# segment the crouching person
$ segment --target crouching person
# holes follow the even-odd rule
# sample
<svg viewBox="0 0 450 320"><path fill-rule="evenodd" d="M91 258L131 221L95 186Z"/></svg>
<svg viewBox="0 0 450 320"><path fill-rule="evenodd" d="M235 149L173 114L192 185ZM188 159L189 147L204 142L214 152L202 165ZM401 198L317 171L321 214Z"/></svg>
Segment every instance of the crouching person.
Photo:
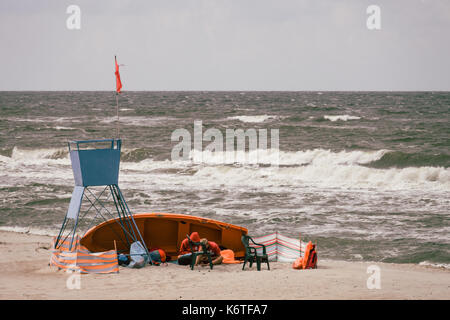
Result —
<svg viewBox="0 0 450 320"><path fill-rule="evenodd" d="M182 241L179 251L178 262L178 264L183 265L190 265L191 263L192 258L192 254L188 239L187 238ZM198 243L200 241L200 237L198 233L196 232L192 232L190 236L190 239L194 242ZM198 250L198 246L194 246L193 250L196 251Z"/></svg>
<svg viewBox="0 0 450 320"><path fill-rule="evenodd" d="M205 238L204 238L200 240L200 243L205 245L206 248L211 254L212 261L213 265L217 265L222 263L223 259L223 258L220 253L220 249L218 245L214 242L213 241L209 241ZM197 258L195 265L207 265L209 264L209 260L207 255L199 255ZM201 247L198 249L200 250L203 248Z"/></svg>

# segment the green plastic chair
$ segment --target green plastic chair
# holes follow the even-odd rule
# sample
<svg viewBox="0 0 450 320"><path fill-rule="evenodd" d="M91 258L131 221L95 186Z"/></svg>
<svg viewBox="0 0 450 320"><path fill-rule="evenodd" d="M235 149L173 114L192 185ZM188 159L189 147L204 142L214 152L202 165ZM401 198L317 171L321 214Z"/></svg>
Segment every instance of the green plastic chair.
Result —
<svg viewBox="0 0 450 320"><path fill-rule="evenodd" d="M268 270L270 270L269 259L267 254L266 247L264 244L255 243L253 239L250 236L246 235L242 235L241 240L244 245L245 249L245 253L244 262L242 269L243 271L248 260L249 264L250 269L251 268L254 261L256 261L257 266L257 270L260 271L261 269L261 265L262 261L267 263ZM250 241L255 245L262 247L263 252L262 254L258 254L257 249L249 244L249 240Z"/></svg>
<svg viewBox="0 0 450 320"><path fill-rule="evenodd" d="M210 269L213 269L213 265L212 261L211 254L207 249L205 244L203 244L200 242L193 242L190 238L188 234L187 237L192 254L192 258L190 266L191 270L194 270L195 263L197 259L197 257L201 255L205 255L207 256L209 261ZM200 246L202 247L202 251L195 251L194 249L195 245L196 247Z"/></svg>

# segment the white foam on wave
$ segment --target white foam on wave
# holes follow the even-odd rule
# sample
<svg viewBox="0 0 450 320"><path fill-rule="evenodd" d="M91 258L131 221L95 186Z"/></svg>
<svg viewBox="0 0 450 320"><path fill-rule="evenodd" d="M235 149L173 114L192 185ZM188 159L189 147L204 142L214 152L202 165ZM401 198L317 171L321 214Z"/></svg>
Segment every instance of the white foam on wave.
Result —
<svg viewBox="0 0 450 320"><path fill-rule="evenodd" d="M334 152L328 149L315 149L300 151L283 151L276 149L259 149L251 151L208 151L210 150L199 151L192 149L189 155L189 161L172 161L168 160L160 161L155 161L151 158L145 159L139 162L121 162L126 168L134 170L139 170L139 168L175 168L184 167L191 162L198 162L206 164L254 164L256 159L258 164L271 165L300 165L341 164L345 165L358 164L366 164L380 159L389 150L365 151L346 151ZM32 149L21 149L14 146L11 157L0 155L0 162L14 163L18 164L53 164L70 165L70 159L66 148ZM136 149L123 149L124 153L131 152Z"/></svg>
<svg viewBox="0 0 450 320"><path fill-rule="evenodd" d="M352 189L371 188L394 190L404 189L445 190L450 190L450 169L432 167L377 169L356 165L349 165L324 164L320 165L311 165L295 167L271 167L259 168L249 167L211 166L203 167L195 173L195 177L199 179L198 183L213 185L246 186L258 187L275 186L291 186L295 187L308 186L314 186L326 188L331 188L335 187Z"/></svg>
<svg viewBox="0 0 450 320"><path fill-rule="evenodd" d="M9 162L13 162L31 164L57 163L62 164L70 164L69 156L66 148L60 148L38 149L21 149L14 146L10 159L4 159Z"/></svg>
<svg viewBox="0 0 450 320"><path fill-rule="evenodd" d="M323 149L317 149L293 152L270 149L266 150L259 149L252 152L236 151L226 152L192 151L188 161L155 160L150 158L137 162L121 162L121 179L132 171L134 176L142 176L143 181L148 180L148 175L171 177L170 181L187 185L193 184L234 186L238 185L255 186L301 186L316 185L320 187L370 188L391 189L412 188L450 190L450 168L434 167L416 167L379 169L367 167L363 165L380 159L388 150L366 151L345 151L335 152ZM6 180L17 183L24 179L28 181L46 181L55 184L66 184L73 179L69 156L66 149L38 149L30 150L14 148L11 157L0 156L0 168Z"/></svg>
<svg viewBox="0 0 450 320"><path fill-rule="evenodd" d="M12 160L11 157L7 157L7 156L0 155L0 162L5 163L7 163L11 161Z"/></svg>
<svg viewBox="0 0 450 320"><path fill-rule="evenodd" d="M14 146L11 157L0 156L0 171L9 185L22 184L30 181L41 183L43 182L55 184L66 184L71 180L73 181L70 159L66 149L20 149Z"/></svg>
<svg viewBox="0 0 450 320"><path fill-rule="evenodd" d="M353 120L357 120L361 119L361 117L348 115L324 115L324 119L329 120L333 122L340 120L343 121Z"/></svg>
<svg viewBox="0 0 450 320"><path fill-rule="evenodd" d="M69 127L59 126L55 126L57 127L52 127L55 129L59 131L64 130L78 130L75 128Z"/></svg>
<svg viewBox="0 0 450 320"><path fill-rule="evenodd" d="M267 120L272 119L276 119L277 117L278 116L264 115L258 115L256 116L238 116L228 117L227 120L238 120L245 123L261 123Z"/></svg>
<svg viewBox="0 0 450 320"><path fill-rule="evenodd" d="M119 119L120 122L123 123L130 125L139 126L153 126L163 124L168 121L174 120L176 118L166 117L156 117L134 116L120 116ZM100 120L101 123L113 123L117 121L117 117L107 117Z"/></svg>
<svg viewBox="0 0 450 320"><path fill-rule="evenodd" d="M78 123L82 121L83 120L79 119L83 117L54 117L48 116L50 117L37 117L27 118L11 117L7 118L8 121L19 122L26 122L41 123L58 122L56 123L74 122Z"/></svg>
<svg viewBox="0 0 450 320"><path fill-rule="evenodd" d="M335 152L325 149L316 149L294 152L282 151L275 149L259 149L251 151L219 151L215 152L207 150L203 151L194 150L190 152L189 158L194 161L209 164L234 164L232 163L245 164L284 165L306 165L311 164L316 165L325 164L340 164L344 165L359 164L366 164L380 159L389 150L365 151L345 151Z"/></svg>
<svg viewBox="0 0 450 320"><path fill-rule="evenodd" d="M189 161L174 161L168 160L158 161L151 159L145 159L139 162L121 162L121 169L127 170L142 171L148 172L156 170L167 169L174 169L185 168L193 164Z"/></svg>
<svg viewBox="0 0 450 320"><path fill-rule="evenodd" d="M450 269L450 264L440 263L434 263L427 261L422 261L424 262L420 262L419 265L429 267L445 269Z"/></svg>
<svg viewBox="0 0 450 320"><path fill-rule="evenodd" d="M0 226L0 231L5 231L9 232L22 233L37 235L50 236L57 236L58 234L58 230L52 230L39 228L29 227L9 226Z"/></svg>

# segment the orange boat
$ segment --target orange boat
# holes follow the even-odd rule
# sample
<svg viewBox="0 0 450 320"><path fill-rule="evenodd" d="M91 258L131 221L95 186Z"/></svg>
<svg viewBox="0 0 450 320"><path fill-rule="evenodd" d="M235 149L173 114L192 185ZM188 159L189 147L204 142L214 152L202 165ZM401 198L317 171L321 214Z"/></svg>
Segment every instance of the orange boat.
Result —
<svg viewBox="0 0 450 320"><path fill-rule="evenodd" d="M211 219L182 214L160 213L142 213L133 215L134 219L142 237L148 248L160 248L164 250L166 254L174 259L178 254L178 250L183 240L194 231L198 232L201 238L207 238L208 240L216 242L219 246L233 250L236 258L242 258L245 254L245 249L241 241L241 236L248 233L248 229L241 227ZM114 249L116 244L118 252L128 252L129 246L126 240L118 218L104 222L88 230L81 240L81 244L91 251L96 252L105 251Z"/></svg>

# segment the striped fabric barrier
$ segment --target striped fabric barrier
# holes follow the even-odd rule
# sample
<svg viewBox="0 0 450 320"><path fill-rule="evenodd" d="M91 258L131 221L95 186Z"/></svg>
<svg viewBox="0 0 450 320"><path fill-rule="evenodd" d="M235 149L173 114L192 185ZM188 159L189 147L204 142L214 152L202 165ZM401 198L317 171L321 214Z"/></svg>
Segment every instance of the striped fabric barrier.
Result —
<svg viewBox="0 0 450 320"><path fill-rule="evenodd" d="M301 255L303 256L306 248L306 243L302 241L300 249L300 240L286 237L277 232L266 236L256 237L252 237L256 243L264 244L266 247L266 251L269 257L269 261L292 262ZM262 248L259 246L253 245L253 247L257 248L258 253L262 253Z"/></svg>
<svg viewBox="0 0 450 320"><path fill-rule="evenodd" d="M80 244L80 238L78 235L73 239L72 248L69 247L73 238L66 239L62 242L59 248L55 249L56 236L53 238L52 253L50 260L50 264L62 269L83 273L118 273L119 269L117 256L117 252L113 250L102 252L93 253Z"/></svg>

